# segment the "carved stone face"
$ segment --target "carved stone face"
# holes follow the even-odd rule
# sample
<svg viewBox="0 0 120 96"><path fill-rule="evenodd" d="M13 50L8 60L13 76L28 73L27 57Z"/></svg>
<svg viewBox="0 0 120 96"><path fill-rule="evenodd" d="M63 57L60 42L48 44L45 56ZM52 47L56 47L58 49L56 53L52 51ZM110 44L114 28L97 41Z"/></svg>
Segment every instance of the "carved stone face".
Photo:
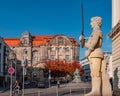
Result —
<svg viewBox="0 0 120 96"><path fill-rule="evenodd" d="M92 29L93 28L95 27L97 23L94 22L96 21L91 21L90 26L91 24Z"/></svg>
<svg viewBox="0 0 120 96"><path fill-rule="evenodd" d="M95 17L91 18L91 24L90 24L92 28L99 27L101 26L102 22L102 18L100 17Z"/></svg>

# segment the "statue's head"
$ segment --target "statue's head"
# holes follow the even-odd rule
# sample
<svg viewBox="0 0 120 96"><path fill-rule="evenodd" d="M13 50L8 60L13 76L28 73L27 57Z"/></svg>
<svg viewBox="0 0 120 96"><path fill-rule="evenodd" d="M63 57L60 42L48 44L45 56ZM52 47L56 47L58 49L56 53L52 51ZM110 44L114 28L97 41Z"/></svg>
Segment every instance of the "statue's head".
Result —
<svg viewBox="0 0 120 96"><path fill-rule="evenodd" d="M96 17L92 17L91 20L91 26L92 28L97 27L101 27L102 23L102 18L97 16Z"/></svg>

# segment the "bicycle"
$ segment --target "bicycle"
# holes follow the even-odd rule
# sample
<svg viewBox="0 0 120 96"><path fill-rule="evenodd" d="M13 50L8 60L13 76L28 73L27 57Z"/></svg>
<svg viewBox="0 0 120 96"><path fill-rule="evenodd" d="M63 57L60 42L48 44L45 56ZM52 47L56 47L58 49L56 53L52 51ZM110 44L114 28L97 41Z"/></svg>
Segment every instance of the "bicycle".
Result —
<svg viewBox="0 0 120 96"><path fill-rule="evenodd" d="M17 88L13 90L12 95L13 96L22 96L22 90L21 90L18 88Z"/></svg>

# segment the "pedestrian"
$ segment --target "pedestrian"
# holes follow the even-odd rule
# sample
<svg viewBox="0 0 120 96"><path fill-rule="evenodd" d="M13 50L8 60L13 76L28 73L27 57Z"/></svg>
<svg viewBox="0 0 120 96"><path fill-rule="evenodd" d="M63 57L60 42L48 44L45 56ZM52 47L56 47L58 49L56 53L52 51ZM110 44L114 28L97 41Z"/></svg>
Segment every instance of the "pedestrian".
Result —
<svg viewBox="0 0 120 96"><path fill-rule="evenodd" d="M20 88L18 89L22 90L22 84L23 83L19 82L19 86Z"/></svg>
<svg viewBox="0 0 120 96"><path fill-rule="evenodd" d="M57 84L58 88L60 88L60 83L58 79Z"/></svg>

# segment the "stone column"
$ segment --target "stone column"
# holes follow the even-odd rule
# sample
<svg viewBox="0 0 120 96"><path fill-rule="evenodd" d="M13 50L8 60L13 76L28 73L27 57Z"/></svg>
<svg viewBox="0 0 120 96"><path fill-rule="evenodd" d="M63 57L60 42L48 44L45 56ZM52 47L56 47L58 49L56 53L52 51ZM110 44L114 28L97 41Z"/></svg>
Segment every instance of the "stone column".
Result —
<svg viewBox="0 0 120 96"><path fill-rule="evenodd" d="M120 19L120 0L112 0L112 27L113 27L117 24Z"/></svg>

